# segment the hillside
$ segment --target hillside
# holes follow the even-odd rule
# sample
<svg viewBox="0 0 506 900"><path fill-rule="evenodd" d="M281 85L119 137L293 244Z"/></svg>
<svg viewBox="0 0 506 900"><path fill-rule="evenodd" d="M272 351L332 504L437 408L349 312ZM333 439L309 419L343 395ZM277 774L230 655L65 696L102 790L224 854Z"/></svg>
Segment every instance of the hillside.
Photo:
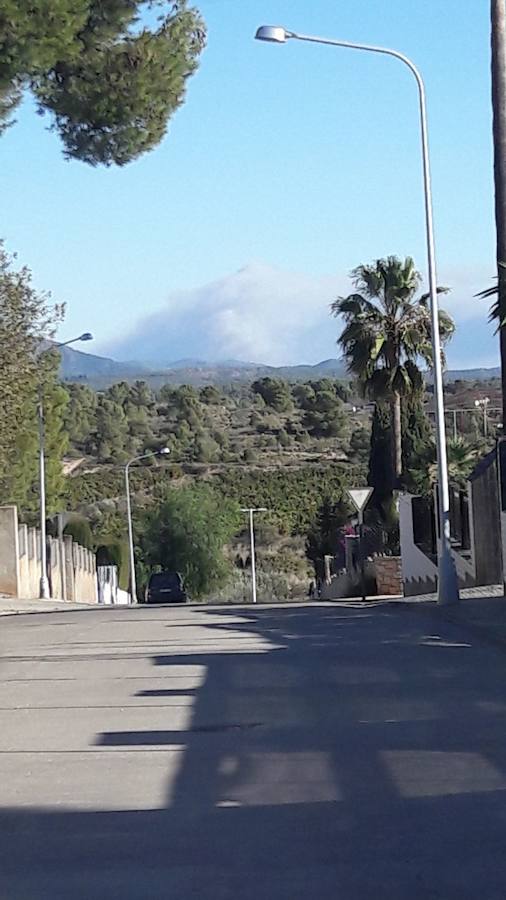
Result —
<svg viewBox="0 0 506 900"><path fill-rule="evenodd" d="M60 373L63 381L87 384L94 389L104 390L116 382L124 380L130 383L142 377L154 391L166 383L176 386L184 384L200 387L207 385L225 386L236 383L247 383L259 378L267 376L282 378L291 383L309 381L325 377L344 379L348 377L344 361L332 358L313 364L303 364L287 366L273 366L237 360L226 360L214 363L196 359L183 359L174 361L166 369L152 368L148 364L134 361L123 362L93 354L84 353L71 347L65 347L60 350L62 358ZM500 368L449 369L445 374L445 382L458 380L473 381L487 381L500 376ZM431 380L428 372L427 381Z"/></svg>
<svg viewBox="0 0 506 900"><path fill-rule="evenodd" d="M124 471L126 461L152 449L168 446L171 452L167 461L149 460L131 468L131 487L136 520L173 486L208 483L224 498L236 500L240 506L261 506L267 509L259 536L259 571L274 573L283 580L282 593L307 591L308 575L307 543L317 527L322 510L344 501L346 486L365 482L370 438L370 409L354 409L347 386L328 378L295 385L267 377L248 384L238 384L221 389L210 384L203 388L163 386L155 395L146 382L116 384L99 394L82 384L67 384L70 400L65 425L71 442L67 462L67 507L89 520L98 544L112 537L124 541L126 525ZM247 557L247 520L229 549L231 559Z"/></svg>

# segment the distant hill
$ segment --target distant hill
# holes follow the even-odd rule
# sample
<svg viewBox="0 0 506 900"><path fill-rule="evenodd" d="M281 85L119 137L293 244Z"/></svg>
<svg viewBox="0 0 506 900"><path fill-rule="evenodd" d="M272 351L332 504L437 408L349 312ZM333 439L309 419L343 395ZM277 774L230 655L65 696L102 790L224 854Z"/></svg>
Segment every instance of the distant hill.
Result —
<svg viewBox="0 0 506 900"><path fill-rule="evenodd" d="M445 374L445 381L452 381L461 380L466 381L487 381L494 378L500 378L501 374L501 370L500 367L494 367L492 368L480 368L472 369L448 370Z"/></svg>
<svg viewBox="0 0 506 900"><path fill-rule="evenodd" d="M209 384L224 385L236 382L248 382L266 376L282 378L291 382L313 380L325 377L344 379L348 377L345 363L338 359L328 359L313 365L305 364L279 367L233 360L211 363L195 359L184 359L173 362L165 368L153 368L135 361L123 362L79 351L71 347L65 347L60 350L62 357L61 375L64 381L85 383L96 389L104 389L115 382L123 380L132 381L139 379L145 380L155 388L167 383L176 385L187 384L198 386ZM486 381L500 376L500 369L496 367L461 370L450 370L445 373L445 380Z"/></svg>
<svg viewBox="0 0 506 900"><path fill-rule="evenodd" d="M98 381L103 379L110 383L121 380L129 380L146 377L150 370L138 362L119 362L112 359L82 352L69 346L60 348L58 352L61 354L61 375L64 381L83 381L94 385Z"/></svg>
<svg viewBox="0 0 506 900"><path fill-rule="evenodd" d="M346 377L346 368L341 360L329 360L313 365L286 366L278 367L233 360L211 363L194 359L185 359L176 361L165 368L151 368L144 364L135 362L120 362L107 358L81 352L69 347L59 350L62 356L61 375L64 381L83 382L97 389L102 389L119 380L132 381L138 379L146 380L155 388L167 383L177 385L185 383L197 386L208 384L222 385L237 382L248 382L264 376L279 377L291 381L298 381L316 379L327 376L342 378Z"/></svg>

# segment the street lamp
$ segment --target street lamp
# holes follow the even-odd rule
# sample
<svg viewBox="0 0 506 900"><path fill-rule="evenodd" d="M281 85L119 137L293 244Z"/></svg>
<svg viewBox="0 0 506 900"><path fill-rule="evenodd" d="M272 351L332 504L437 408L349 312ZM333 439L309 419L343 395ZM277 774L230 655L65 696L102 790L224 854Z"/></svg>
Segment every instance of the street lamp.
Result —
<svg viewBox="0 0 506 900"><path fill-rule="evenodd" d="M439 326L439 309L437 297L437 285L429 149L425 86L421 75L414 63L405 55L392 49L370 45L297 34L279 26L261 26L256 33L256 39L273 43L285 43L290 39L376 53L394 57L406 65L414 76L418 86L423 169L427 251L431 324L432 350L434 373L434 393L436 409L436 438L439 491L439 527L441 551L439 555L438 574L438 601L440 605L448 605L458 602L459 594L456 570L451 550L449 486L448 479L441 345Z"/></svg>
<svg viewBox="0 0 506 900"><path fill-rule="evenodd" d="M253 605L257 603L256 567L255 548L254 521L254 514L260 512L267 512L267 508L241 508L241 512L248 513L249 517L250 543L251 568L252 572L252 599Z"/></svg>
<svg viewBox="0 0 506 900"><path fill-rule="evenodd" d="M125 470L125 482L127 506L128 533L129 547L130 583L132 602L136 602L137 592L135 566L135 556L132 519L131 500L129 477L129 469L132 464L148 458L160 456L165 456L170 454L170 448L164 447L156 451L152 451L133 458L126 463Z"/></svg>
<svg viewBox="0 0 506 900"><path fill-rule="evenodd" d="M38 415L39 431L39 479L40 501L40 530L41 552L40 587L39 591L40 599L50 599L49 581L47 575L46 519L45 463L45 435L43 389L41 383L39 389ZM75 338L67 341L54 344L44 350L39 354L39 358L45 354L77 342L85 342L93 340L93 334L86 332Z"/></svg>
<svg viewBox="0 0 506 900"><path fill-rule="evenodd" d="M481 399L476 399L474 402L475 408L483 407L483 423L484 437L486 438L488 434L488 427L487 412L490 401L490 398L486 397Z"/></svg>

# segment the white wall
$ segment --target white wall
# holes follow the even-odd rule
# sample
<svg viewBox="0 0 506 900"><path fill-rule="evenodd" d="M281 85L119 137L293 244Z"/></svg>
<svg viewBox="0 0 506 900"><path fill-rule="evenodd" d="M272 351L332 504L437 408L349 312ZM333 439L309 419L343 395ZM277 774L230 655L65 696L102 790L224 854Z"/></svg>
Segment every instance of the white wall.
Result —
<svg viewBox="0 0 506 900"><path fill-rule="evenodd" d="M0 593L27 599L35 599L40 596L41 556L40 531L18 524L16 507L0 507ZM95 556L92 552L73 542L67 535L61 547L56 538L48 538L48 575L51 587L51 595L53 599L64 599L65 587L68 600L77 602L96 603L98 599Z"/></svg>

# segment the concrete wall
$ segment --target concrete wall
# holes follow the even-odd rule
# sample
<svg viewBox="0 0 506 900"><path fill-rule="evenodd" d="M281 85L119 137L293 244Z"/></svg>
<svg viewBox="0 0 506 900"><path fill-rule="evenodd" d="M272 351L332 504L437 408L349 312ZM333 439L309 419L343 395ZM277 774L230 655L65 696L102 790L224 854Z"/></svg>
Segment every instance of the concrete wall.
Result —
<svg viewBox="0 0 506 900"><path fill-rule="evenodd" d="M17 510L15 506L0 507L0 594L5 594L9 596L18 596L20 573L19 563L18 530Z"/></svg>
<svg viewBox="0 0 506 900"><path fill-rule="evenodd" d="M41 554L40 531L18 524L16 507L0 507L0 595L15 596L25 599L35 599L39 597ZM52 598L76 602L97 603L98 599L95 554L73 542L71 537L66 535L61 543L57 538L47 537L47 572Z"/></svg>
<svg viewBox="0 0 506 900"><path fill-rule="evenodd" d="M423 553L415 543L413 524L412 495L405 493L399 495L399 519L403 583L405 596L412 596L435 592L437 588L437 565ZM475 569L473 553L470 559L464 558L459 552L452 550L452 555L455 565L460 588L472 587L476 585Z"/></svg>

